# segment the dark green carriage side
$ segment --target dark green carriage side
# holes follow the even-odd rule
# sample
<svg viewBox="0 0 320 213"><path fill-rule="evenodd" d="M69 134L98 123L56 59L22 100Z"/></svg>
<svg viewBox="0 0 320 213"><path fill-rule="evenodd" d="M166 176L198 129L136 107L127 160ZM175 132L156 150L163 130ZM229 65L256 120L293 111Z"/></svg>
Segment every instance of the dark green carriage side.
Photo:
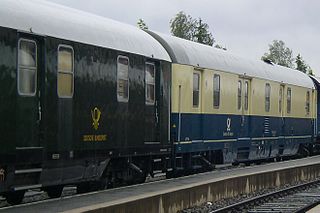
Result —
<svg viewBox="0 0 320 213"><path fill-rule="evenodd" d="M48 192L49 197L58 197L65 184L82 185L100 180L104 182L125 179L124 183L141 181L149 174L154 175L155 170L165 172L167 163L170 159L171 146L168 139L169 129L170 57L163 47L145 32L134 27L91 14L48 2L3 0L0 9L0 53L0 87L2 88L0 112L1 125L0 178L0 195L4 195L9 203L20 203L27 189L41 188ZM127 87L127 81L129 85L129 101L119 102L118 97ZM149 88L145 89L145 69L152 65L152 71L148 70ZM151 104L146 104L145 93L151 96L155 96L156 100ZM119 56L126 57L127 61L121 59L118 64Z"/></svg>
<svg viewBox="0 0 320 213"><path fill-rule="evenodd" d="M45 115L47 128L46 132L47 168L42 177L44 185L50 185L54 181L64 183L93 180L97 179L104 169L108 160L124 158L140 158L144 156L168 156L171 147L168 137L170 63L156 60L133 54L57 39L46 38L47 77L45 90L46 94L45 102L46 110ZM72 98L58 98L57 93L57 51L59 45L67 45L73 48L75 69L74 78L74 94ZM117 59L121 55L129 58L129 102L117 102ZM145 66L147 62L156 64L156 96L158 100L156 105L146 105L145 96ZM92 113L96 107L101 114L98 128L94 129ZM60 175L62 182L55 178ZM60 159L51 159L57 155ZM50 167L61 167L54 170ZM59 166L62 162L63 166Z"/></svg>
<svg viewBox="0 0 320 213"><path fill-rule="evenodd" d="M16 87L16 60L17 38L16 31L4 28L0 28L0 86L1 90L0 97L0 136L0 168L5 169L4 164L12 163L14 159L15 144L16 138L16 121L17 117L16 110Z"/></svg>
<svg viewBox="0 0 320 213"><path fill-rule="evenodd" d="M43 50L41 46L42 42L41 38L36 36L31 38L35 40L32 44L35 56L31 61L35 64L31 65L37 68L32 73L32 85L23 85L24 74L28 72L28 67L24 66L24 62L20 62L18 52L18 48L23 46L23 42L29 42L30 36L7 28L0 28L0 49L1 53L0 68L1 77L0 80L2 88L0 110L1 126L0 130L2 137L1 141L0 162L0 192L13 191L17 191L27 186L35 185L39 186L39 180L41 169L43 148L40 143L42 135L41 122L41 109L42 105L40 100L42 75L41 73L44 69L44 61L42 56ZM27 88L31 88L32 92L28 93L24 93L23 87Z"/></svg>
<svg viewBox="0 0 320 213"><path fill-rule="evenodd" d="M37 187L44 187L99 180L108 166L109 161L130 161L138 163L140 168L146 162L145 169L152 173L149 161L155 158L164 158L170 155L171 147L168 137L170 76L170 63L132 54L93 46L69 41L20 33L16 31L1 28L1 51L3 56L1 62L1 84L6 92L1 94L1 120L6 121L0 124L2 133L0 165L5 171L6 181L0 181L1 192ZM31 97L20 96L17 91L17 47L20 38L36 42L38 57L37 93ZM62 45L72 47L74 54L74 93L72 97L58 97L57 90L58 48ZM117 59L119 55L129 57L129 101L124 103L117 101ZM155 89L156 101L154 105L147 105L145 99L145 63L152 63L156 66ZM94 118L93 113L96 108L101 114L98 129L94 128ZM26 172L17 174L17 170Z"/></svg>

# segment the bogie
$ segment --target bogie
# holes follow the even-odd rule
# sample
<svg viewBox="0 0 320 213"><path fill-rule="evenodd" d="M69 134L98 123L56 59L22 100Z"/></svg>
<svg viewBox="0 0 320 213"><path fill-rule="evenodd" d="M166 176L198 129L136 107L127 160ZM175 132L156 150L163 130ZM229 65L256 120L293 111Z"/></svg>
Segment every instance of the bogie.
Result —
<svg viewBox="0 0 320 213"><path fill-rule="evenodd" d="M16 205L20 204L23 200L25 192L26 191L18 191L14 192L8 192L4 194L6 195L4 195L6 199L7 203L9 203L11 205Z"/></svg>
<svg viewBox="0 0 320 213"><path fill-rule="evenodd" d="M63 186L51 186L53 187L49 187L45 189L45 190L50 198L56 198L61 197L63 190Z"/></svg>

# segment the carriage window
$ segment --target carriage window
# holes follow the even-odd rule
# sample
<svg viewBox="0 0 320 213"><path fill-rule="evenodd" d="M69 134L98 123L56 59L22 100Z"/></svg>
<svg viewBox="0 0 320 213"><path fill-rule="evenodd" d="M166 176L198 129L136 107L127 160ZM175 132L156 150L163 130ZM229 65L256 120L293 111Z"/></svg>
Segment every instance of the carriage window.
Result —
<svg viewBox="0 0 320 213"><path fill-rule="evenodd" d="M306 96L306 113L309 114L310 112L310 93L311 92L307 91Z"/></svg>
<svg viewBox="0 0 320 213"><path fill-rule="evenodd" d="M66 98L71 97L73 96L74 86L74 53L72 47L61 45L58 48L58 74L57 79L58 96L61 97Z"/></svg>
<svg viewBox="0 0 320 213"><path fill-rule="evenodd" d="M238 84L238 110L242 109L241 108L242 102L241 104L242 100L242 83L239 79Z"/></svg>
<svg viewBox="0 0 320 213"><path fill-rule="evenodd" d="M220 75L215 74L213 78L213 104L214 108L219 108L220 102Z"/></svg>
<svg viewBox="0 0 320 213"><path fill-rule="evenodd" d="M154 104L155 102L155 66L154 64L146 63L145 77L146 93L146 103L149 104Z"/></svg>
<svg viewBox="0 0 320 213"><path fill-rule="evenodd" d="M287 113L290 113L291 111L291 98L292 100L291 88L288 88L287 91Z"/></svg>
<svg viewBox="0 0 320 213"><path fill-rule="evenodd" d="M282 111L282 102L283 96L282 98L283 91L282 87L280 87L279 94L279 113L283 112Z"/></svg>
<svg viewBox="0 0 320 213"><path fill-rule="evenodd" d="M20 95L33 96L36 94L37 76L37 49L36 42L31 40L21 39L19 40L18 57L18 91Z"/></svg>
<svg viewBox="0 0 320 213"><path fill-rule="evenodd" d="M193 107L199 107L199 103L200 87L200 74L198 73L193 73Z"/></svg>
<svg viewBox="0 0 320 213"><path fill-rule="evenodd" d="M249 90L248 81L245 81L245 89L244 93L245 91L244 98L245 98L244 103L244 107L247 112L248 108L248 96Z"/></svg>
<svg viewBox="0 0 320 213"><path fill-rule="evenodd" d="M265 111L268 112L270 111L270 99L271 87L269 83L267 83L265 87Z"/></svg>
<svg viewBox="0 0 320 213"><path fill-rule="evenodd" d="M123 102L128 102L129 96L129 80L128 76L129 66L129 60L128 58L123 56L119 56L118 58L117 67L117 97L118 101Z"/></svg>

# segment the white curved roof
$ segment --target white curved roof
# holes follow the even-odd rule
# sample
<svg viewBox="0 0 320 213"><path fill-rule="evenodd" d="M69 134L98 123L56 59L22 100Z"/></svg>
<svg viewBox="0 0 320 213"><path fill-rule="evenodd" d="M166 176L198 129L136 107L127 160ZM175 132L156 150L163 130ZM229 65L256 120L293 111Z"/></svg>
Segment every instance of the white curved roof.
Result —
<svg viewBox="0 0 320 213"><path fill-rule="evenodd" d="M54 37L104 47L137 54L162 60L170 61L170 57L163 47L148 34L138 28L95 15L42 0L0 0L0 26L16 29L29 32L32 27L32 33Z"/></svg>
<svg viewBox="0 0 320 213"><path fill-rule="evenodd" d="M256 77L269 80L310 88L314 88L313 83L309 76L299 71L276 65L268 64L260 60L255 61L242 58L231 54L226 51L208 46L172 36L166 35L157 32L147 31L153 36L166 48L171 58L173 63L185 64L195 66L201 68L205 68L229 72L241 75L246 75L252 77Z"/></svg>

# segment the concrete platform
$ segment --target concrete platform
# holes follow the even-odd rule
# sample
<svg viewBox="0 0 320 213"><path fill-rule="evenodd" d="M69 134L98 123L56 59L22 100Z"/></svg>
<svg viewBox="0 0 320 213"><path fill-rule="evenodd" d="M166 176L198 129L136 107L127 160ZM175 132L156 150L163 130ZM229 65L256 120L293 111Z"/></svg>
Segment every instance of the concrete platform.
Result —
<svg viewBox="0 0 320 213"><path fill-rule="evenodd" d="M313 208L306 212L309 213L319 213L320 211L320 205L317 206Z"/></svg>
<svg viewBox="0 0 320 213"><path fill-rule="evenodd" d="M220 171L216 171L179 178L115 189L103 191L95 192L94 193L39 202L18 207L11 207L0 210L2 212L87 212L116 213L133 212L141 213L144 212L153 212L162 213L173 212L203 203L207 201L213 201L242 194L248 193L270 187L278 186L303 180L312 180L320 176L320 156L316 156L308 158L284 162Z"/></svg>

